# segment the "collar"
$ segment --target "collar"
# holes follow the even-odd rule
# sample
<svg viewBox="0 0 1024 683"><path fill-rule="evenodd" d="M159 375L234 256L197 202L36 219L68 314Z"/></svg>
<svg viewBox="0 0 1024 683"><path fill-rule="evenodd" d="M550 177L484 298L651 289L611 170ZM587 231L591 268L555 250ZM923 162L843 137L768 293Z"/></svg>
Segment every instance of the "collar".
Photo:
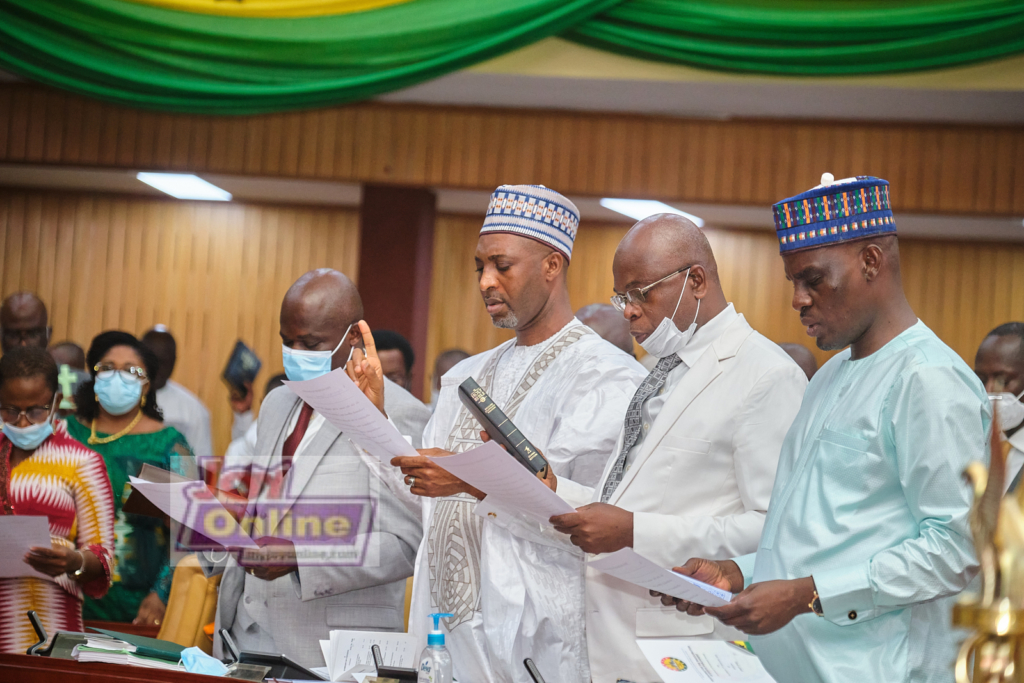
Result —
<svg viewBox="0 0 1024 683"><path fill-rule="evenodd" d="M684 347L676 353L688 367L693 367L702 354L722 335L729 326L739 315L735 310L733 304L729 303L720 313L697 329L692 337Z"/></svg>
<svg viewBox="0 0 1024 683"><path fill-rule="evenodd" d="M1007 438L1007 440L1013 448L1024 453L1024 426L1016 431L1013 435Z"/></svg>

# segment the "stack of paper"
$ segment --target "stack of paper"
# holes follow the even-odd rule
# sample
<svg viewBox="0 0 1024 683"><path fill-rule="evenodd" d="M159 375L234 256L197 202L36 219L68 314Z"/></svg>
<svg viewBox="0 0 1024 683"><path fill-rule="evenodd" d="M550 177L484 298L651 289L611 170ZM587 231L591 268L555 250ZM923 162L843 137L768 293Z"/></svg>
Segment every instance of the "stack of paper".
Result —
<svg viewBox="0 0 1024 683"><path fill-rule="evenodd" d="M136 666L166 670L180 670L178 662L173 662L166 659L145 656L138 654L136 646L126 642L114 639L90 636L85 645L76 645L72 652L72 657L78 662L97 662Z"/></svg>
<svg viewBox="0 0 1024 683"><path fill-rule="evenodd" d="M334 630L330 632L330 641L319 641L327 666L330 681L361 683L364 678L374 675L376 670L371 651L372 645L379 645L384 665L399 668L412 668L417 664L416 638L410 634L367 631Z"/></svg>

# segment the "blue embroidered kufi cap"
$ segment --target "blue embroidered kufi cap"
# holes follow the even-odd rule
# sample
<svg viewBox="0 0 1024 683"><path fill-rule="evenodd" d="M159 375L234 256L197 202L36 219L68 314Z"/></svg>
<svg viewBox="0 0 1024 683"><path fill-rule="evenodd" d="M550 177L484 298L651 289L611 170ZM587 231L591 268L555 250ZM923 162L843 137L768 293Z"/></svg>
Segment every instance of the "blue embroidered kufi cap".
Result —
<svg viewBox="0 0 1024 683"><path fill-rule="evenodd" d="M862 239L882 234L897 234L891 207L888 181L870 176L861 176L835 181L830 173L822 175L822 184L808 191L775 204L773 210L781 254Z"/></svg>
<svg viewBox="0 0 1024 683"><path fill-rule="evenodd" d="M530 238L550 246L564 255L567 260L571 259L572 249L579 225L579 212L576 206L564 196L542 185L501 185L492 194L482 228L480 233L511 233Z"/></svg>

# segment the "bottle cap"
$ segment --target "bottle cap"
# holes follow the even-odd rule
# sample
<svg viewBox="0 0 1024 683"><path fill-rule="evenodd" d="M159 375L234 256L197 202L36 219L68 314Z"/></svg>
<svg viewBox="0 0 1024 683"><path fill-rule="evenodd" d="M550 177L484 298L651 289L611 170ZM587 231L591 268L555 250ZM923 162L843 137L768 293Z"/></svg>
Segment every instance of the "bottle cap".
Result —
<svg viewBox="0 0 1024 683"><path fill-rule="evenodd" d="M445 646L445 635L440 629L440 619L453 617L455 615L448 613L433 613L428 616L434 619L434 629L428 635L428 646Z"/></svg>

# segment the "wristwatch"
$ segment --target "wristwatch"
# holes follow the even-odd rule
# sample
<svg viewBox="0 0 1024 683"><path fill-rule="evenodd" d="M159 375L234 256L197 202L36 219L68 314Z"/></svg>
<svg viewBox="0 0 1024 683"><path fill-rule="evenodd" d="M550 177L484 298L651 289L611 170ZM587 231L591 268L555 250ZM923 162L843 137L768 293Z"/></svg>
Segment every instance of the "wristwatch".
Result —
<svg viewBox="0 0 1024 683"><path fill-rule="evenodd" d="M824 617L823 610L819 596L817 591L814 589L813 599L808 605L812 612L819 617Z"/></svg>
<svg viewBox="0 0 1024 683"><path fill-rule="evenodd" d="M81 559L81 564L79 568L72 573L72 577L77 580L83 576L85 572L85 559L83 551L75 550L79 555Z"/></svg>

